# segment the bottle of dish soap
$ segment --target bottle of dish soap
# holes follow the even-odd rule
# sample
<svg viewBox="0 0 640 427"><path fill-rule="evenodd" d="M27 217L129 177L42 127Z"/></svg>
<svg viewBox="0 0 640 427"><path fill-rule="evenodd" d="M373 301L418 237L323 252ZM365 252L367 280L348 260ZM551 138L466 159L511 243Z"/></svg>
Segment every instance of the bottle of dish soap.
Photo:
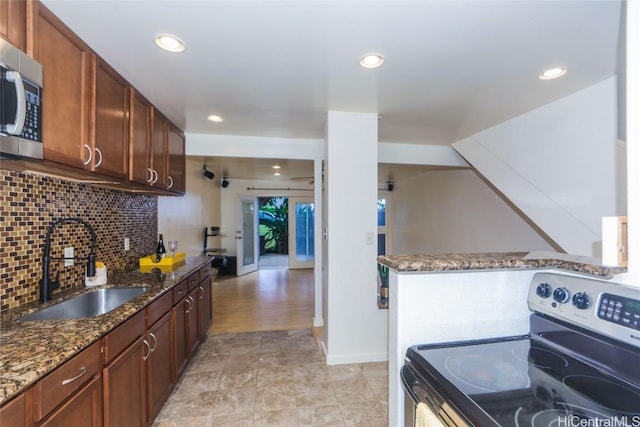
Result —
<svg viewBox="0 0 640 427"><path fill-rule="evenodd" d="M165 247L163 241L163 234L159 234L159 238L158 243L156 249L156 262L159 263L164 257L166 253Z"/></svg>

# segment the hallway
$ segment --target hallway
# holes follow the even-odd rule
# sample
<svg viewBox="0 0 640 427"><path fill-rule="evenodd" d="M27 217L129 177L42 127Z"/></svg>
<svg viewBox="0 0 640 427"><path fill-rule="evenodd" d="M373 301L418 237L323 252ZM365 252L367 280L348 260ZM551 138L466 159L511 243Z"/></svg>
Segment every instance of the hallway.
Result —
<svg viewBox="0 0 640 427"><path fill-rule="evenodd" d="M314 312L314 292L313 269L296 270L282 269L262 269L243 276L220 276L213 281L212 291L213 305L213 324L209 330L211 334L238 332L281 330L312 328Z"/></svg>

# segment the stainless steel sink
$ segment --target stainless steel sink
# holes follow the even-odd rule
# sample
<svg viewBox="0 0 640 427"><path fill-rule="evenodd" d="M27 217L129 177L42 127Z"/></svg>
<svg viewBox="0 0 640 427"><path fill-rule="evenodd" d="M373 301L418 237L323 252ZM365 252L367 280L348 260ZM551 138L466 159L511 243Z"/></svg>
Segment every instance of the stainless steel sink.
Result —
<svg viewBox="0 0 640 427"><path fill-rule="evenodd" d="M73 319L91 317L101 315L109 312L113 310L148 290L148 287L132 287L128 288L107 288L91 291L74 297L21 318L17 321L56 320Z"/></svg>

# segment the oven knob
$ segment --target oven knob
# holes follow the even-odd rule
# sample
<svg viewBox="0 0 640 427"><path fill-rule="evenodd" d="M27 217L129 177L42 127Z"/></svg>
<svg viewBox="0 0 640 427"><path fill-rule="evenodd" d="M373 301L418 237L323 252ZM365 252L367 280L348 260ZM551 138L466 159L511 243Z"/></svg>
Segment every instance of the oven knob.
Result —
<svg viewBox="0 0 640 427"><path fill-rule="evenodd" d="M586 309L590 307L591 305L591 300L588 295L584 292L581 292L577 293L573 296L572 301L573 305L579 309Z"/></svg>
<svg viewBox="0 0 640 427"><path fill-rule="evenodd" d="M565 288L556 288L553 292L553 299L558 302L561 303L566 303L569 299L569 291Z"/></svg>
<svg viewBox="0 0 640 427"><path fill-rule="evenodd" d="M537 286L536 291L536 295L537 295L542 298L547 298L551 296L551 287L549 284L545 283L541 283Z"/></svg>

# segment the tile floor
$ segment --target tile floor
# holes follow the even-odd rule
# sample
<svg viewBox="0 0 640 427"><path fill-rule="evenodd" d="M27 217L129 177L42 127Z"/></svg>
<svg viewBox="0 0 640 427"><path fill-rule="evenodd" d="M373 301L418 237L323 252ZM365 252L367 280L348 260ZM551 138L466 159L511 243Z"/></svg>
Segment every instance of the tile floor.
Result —
<svg viewBox="0 0 640 427"><path fill-rule="evenodd" d="M309 328L300 330L253 332L209 335L155 421L152 427L313 426L360 426L365 427L388 426L388 366L386 362L327 366Z"/></svg>

